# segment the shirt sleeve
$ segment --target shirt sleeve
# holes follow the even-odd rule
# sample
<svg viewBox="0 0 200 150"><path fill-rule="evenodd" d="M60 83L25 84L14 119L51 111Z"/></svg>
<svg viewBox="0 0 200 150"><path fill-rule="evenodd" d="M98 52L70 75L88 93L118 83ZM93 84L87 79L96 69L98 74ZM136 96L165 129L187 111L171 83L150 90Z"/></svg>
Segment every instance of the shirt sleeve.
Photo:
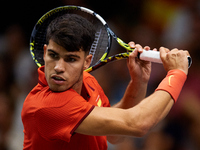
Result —
<svg viewBox="0 0 200 150"><path fill-rule="evenodd" d="M89 114L94 108L95 107L86 101L80 96L76 96L71 99L67 101L64 105L60 106L50 107L43 107L39 109L35 112L35 120L38 131L42 137L48 140L60 139L69 142L71 137L73 133L76 129L81 123Z"/></svg>

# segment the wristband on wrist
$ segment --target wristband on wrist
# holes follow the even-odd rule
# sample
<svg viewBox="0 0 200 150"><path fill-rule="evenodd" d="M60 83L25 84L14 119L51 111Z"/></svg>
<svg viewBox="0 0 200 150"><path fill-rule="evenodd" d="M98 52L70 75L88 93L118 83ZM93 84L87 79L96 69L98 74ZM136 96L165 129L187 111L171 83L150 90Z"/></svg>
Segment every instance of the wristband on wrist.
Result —
<svg viewBox="0 0 200 150"><path fill-rule="evenodd" d="M174 102L176 102L181 91L184 84L186 80L187 76L184 72L178 69L174 69L176 70L171 70L168 72L166 77L164 78L155 91L162 90L163 90L169 93L174 100Z"/></svg>

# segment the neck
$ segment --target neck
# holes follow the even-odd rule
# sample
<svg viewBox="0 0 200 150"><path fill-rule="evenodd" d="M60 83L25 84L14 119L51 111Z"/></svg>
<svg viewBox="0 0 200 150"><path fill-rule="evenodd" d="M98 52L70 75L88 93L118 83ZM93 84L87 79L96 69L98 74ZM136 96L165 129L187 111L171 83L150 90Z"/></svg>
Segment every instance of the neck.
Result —
<svg viewBox="0 0 200 150"><path fill-rule="evenodd" d="M83 75L81 75L81 76L77 82L72 86L72 89L76 91L80 96L81 94L83 82Z"/></svg>

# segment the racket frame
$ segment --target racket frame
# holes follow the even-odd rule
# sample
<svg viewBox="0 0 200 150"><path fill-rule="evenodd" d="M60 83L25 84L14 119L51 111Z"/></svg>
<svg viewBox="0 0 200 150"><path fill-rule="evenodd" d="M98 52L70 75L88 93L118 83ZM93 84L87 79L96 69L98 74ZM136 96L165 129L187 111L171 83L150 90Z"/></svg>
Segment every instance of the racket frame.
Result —
<svg viewBox="0 0 200 150"><path fill-rule="evenodd" d="M91 66L87 69L84 71L90 72L104 65L109 62L116 60L125 59L123 58L128 58L130 53L135 50L130 47L130 46L118 37L116 35L109 27L105 20L98 14L93 11L89 9L84 7L71 5L66 5L68 6L63 6L55 8L49 11L42 16L35 25L31 35L30 44L30 52L33 59L39 68L40 67L43 65L36 57L34 52L35 48L35 36L39 27L43 24L45 20L49 18L51 16L59 12L69 10L77 10L82 11L91 15L92 15L98 19L102 24L107 32L108 37L108 41L106 49L104 53L100 59L93 65ZM112 40L112 38L114 38L120 46L121 46L127 50L127 52L123 53L117 54L113 56L108 57L109 52L110 52ZM188 59L188 65L190 68L192 61L191 57L190 56ZM159 63L162 63L160 60ZM152 60L151 57L150 60Z"/></svg>

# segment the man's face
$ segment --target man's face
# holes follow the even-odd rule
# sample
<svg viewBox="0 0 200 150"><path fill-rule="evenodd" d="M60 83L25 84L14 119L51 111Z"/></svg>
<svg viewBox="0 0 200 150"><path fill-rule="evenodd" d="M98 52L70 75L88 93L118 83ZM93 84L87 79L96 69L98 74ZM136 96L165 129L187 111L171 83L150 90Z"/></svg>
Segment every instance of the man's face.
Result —
<svg viewBox="0 0 200 150"><path fill-rule="evenodd" d="M90 55L86 56L85 52L81 50L80 51L70 52L68 51L64 48L56 43L52 40L50 40L48 45L44 45L44 51L45 71L45 76L48 84L51 90L59 92L67 90L71 88L78 92L79 94L81 91L82 86L83 70L85 69L90 66L89 65L91 60L91 56Z"/></svg>

